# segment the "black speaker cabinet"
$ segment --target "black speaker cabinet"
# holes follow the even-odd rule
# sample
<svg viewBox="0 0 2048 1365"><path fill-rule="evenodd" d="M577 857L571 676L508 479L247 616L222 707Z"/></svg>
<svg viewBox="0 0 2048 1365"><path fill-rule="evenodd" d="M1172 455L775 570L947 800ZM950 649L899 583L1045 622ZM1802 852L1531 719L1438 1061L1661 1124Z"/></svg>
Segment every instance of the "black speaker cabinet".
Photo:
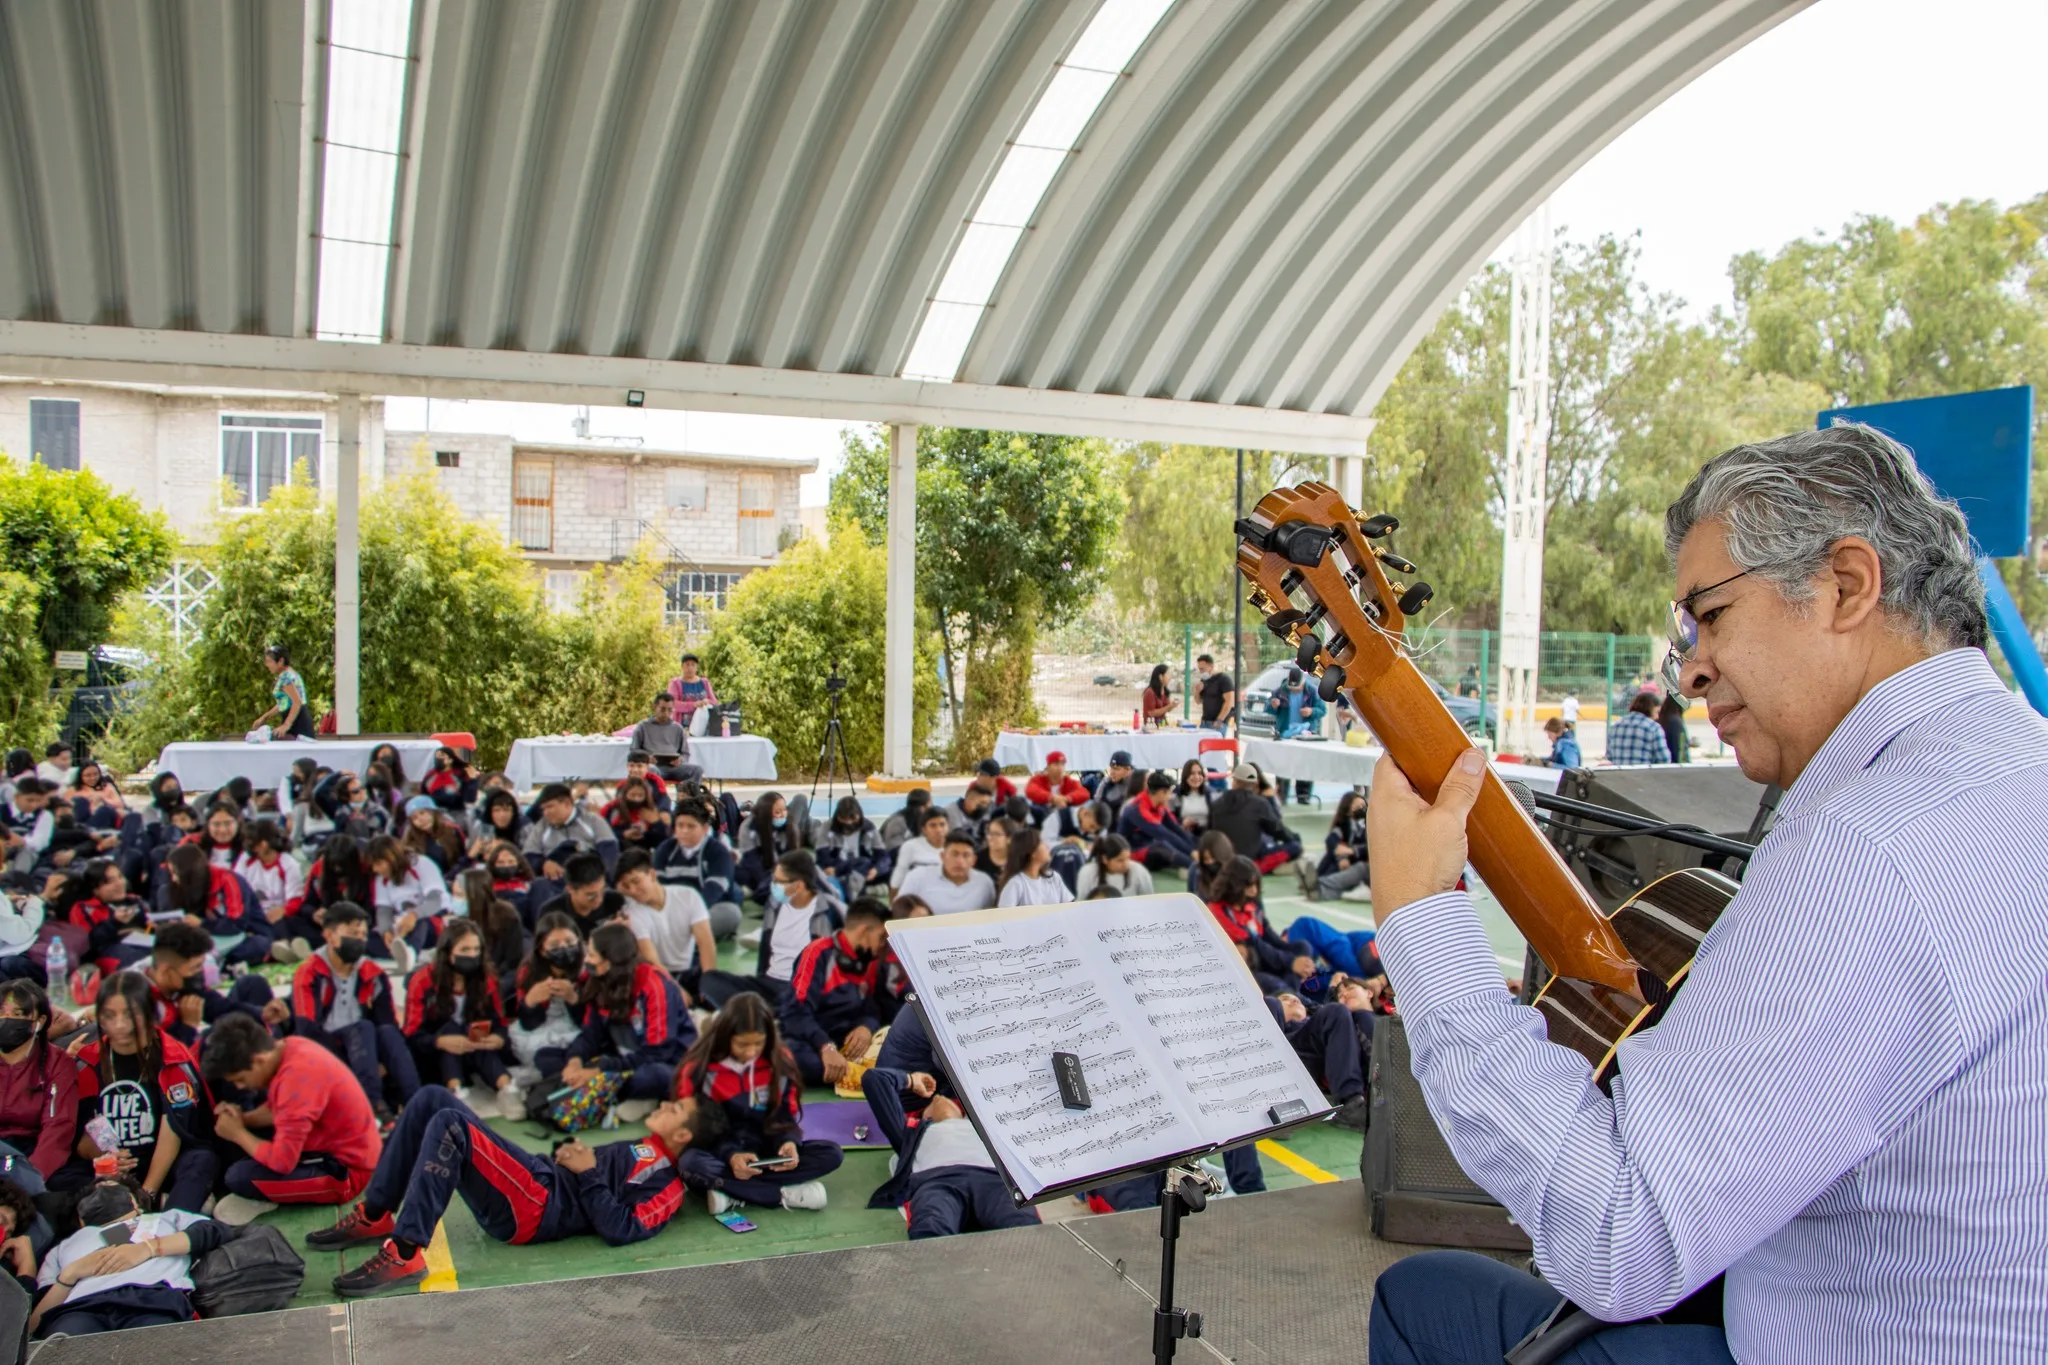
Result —
<svg viewBox="0 0 2048 1365"><path fill-rule="evenodd" d="M1765 789L1732 766L1685 765L1631 768L1572 769L1563 774L1556 792L1561 796L1668 823L1693 825L1710 833L1736 839L1748 839ZM1595 821L1551 813L1550 836L1574 872L1608 911L1616 908L1644 886L1669 872L1700 865L1727 872L1721 856L1646 834L1637 836L1600 828Z"/></svg>

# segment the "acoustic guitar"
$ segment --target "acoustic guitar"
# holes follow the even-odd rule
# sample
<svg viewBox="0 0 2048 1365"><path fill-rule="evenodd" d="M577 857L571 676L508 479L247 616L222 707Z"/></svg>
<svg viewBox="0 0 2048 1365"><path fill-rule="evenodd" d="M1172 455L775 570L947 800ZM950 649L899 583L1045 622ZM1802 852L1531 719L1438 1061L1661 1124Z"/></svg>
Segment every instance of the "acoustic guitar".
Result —
<svg viewBox="0 0 2048 1365"><path fill-rule="evenodd" d="M1269 492L1236 526L1238 570L1253 587L1248 601L1265 616L1266 627L1295 647L1297 665L1318 677L1318 693L1327 703L1343 695L1419 792L1433 802L1444 776L1471 740L1414 665L1404 642L1405 624L1433 595L1427 583L1394 581L1388 572L1413 577L1417 566L1376 543L1399 527L1396 518L1380 514L1361 523L1334 488L1313 482ZM1588 1056L1603 1085L1611 1078L1618 1043L1659 1018L1683 981L1702 938L1739 888L1731 879L1701 868L1675 872L1647 886L1609 916L1580 884L1528 813L1489 767L1467 825L1470 863L1554 976L1533 1003L1546 1017L1549 1039Z"/></svg>

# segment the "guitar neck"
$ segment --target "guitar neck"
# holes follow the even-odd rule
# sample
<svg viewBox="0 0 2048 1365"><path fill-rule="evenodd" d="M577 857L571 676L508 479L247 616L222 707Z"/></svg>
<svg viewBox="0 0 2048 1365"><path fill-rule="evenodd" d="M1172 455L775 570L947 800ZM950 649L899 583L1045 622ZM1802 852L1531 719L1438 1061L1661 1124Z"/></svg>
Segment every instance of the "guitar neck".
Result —
<svg viewBox="0 0 2048 1365"><path fill-rule="evenodd" d="M1633 996L1639 994L1638 967L1599 907L1490 767L1467 824L1469 861L1538 955L1558 975L1602 984ZM1352 704L1413 785L1428 800L1435 801L1442 778L1472 741L1409 659L1397 656L1379 677L1350 688Z"/></svg>

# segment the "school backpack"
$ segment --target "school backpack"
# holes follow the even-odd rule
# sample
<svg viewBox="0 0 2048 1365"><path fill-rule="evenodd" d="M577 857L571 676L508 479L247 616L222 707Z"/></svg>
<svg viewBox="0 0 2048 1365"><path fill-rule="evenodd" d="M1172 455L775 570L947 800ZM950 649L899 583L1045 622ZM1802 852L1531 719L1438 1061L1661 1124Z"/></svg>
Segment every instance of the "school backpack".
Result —
<svg viewBox="0 0 2048 1365"><path fill-rule="evenodd" d="M624 1077L614 1072L600 1072L579 1086L564 1086L559 1075L546 1077L527 1094L527 1117L564 1132L575 1133L601 1126L623 1089Z"/></svg>
<svg viewBox="0 0 2048 1365"><path fill-rule="evenodd" d="M201 1317L209 1318L286 1309L303 1283L306 1265L277 1227L253 1223L237 1230L230 1240L196 1260L190 1272L195 1287L190 1297Z"/></svg>

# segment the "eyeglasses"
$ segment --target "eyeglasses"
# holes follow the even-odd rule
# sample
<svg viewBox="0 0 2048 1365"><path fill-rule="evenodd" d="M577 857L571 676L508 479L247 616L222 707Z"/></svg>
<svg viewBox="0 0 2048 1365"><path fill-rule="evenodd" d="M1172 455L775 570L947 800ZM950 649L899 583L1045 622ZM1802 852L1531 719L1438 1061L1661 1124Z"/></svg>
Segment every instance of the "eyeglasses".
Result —
<svg viewBox="0 0 2048 1365"><path fill-rule="evenodd" d="M1697 589L1670 603L1670 619L1668 627L1669 648L1661 669L1662 680L1671 694L1683 691L1682 667L1693 658L1697 651L1699 623L1692 606L1697 598L1748 575L1751 571L1745 570L1724 579Z"/></svg>

